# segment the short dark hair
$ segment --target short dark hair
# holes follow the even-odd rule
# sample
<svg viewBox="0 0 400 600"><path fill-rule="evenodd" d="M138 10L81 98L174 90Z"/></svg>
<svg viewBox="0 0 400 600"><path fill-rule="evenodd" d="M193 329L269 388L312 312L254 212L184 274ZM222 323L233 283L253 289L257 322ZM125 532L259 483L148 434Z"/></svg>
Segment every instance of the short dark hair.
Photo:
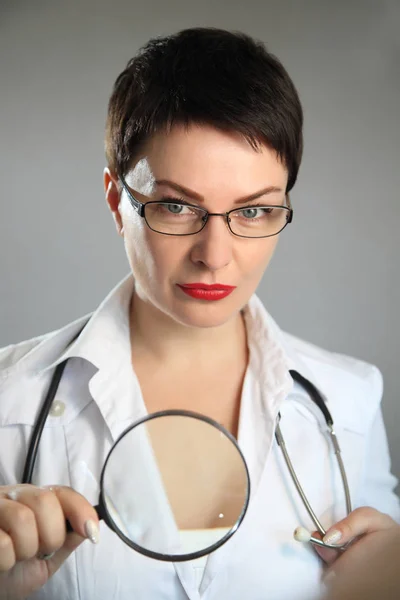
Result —
<svg viewBox="0 0 400 600"><path fill-rule="evenodd" d="M263 143L274 149L288 170L288 193L296 181L303 149L303 112L295 86L279 60L268 52L264 44L241 32L232 32L214 28L191 28L166 37L151 39L127 65L116 81L109 102L105 142L106 156L110 168L121 177L125 175L142 146L152 135L161 130L169 130L174 124L207 124L224 131L233 131L242 135L256 149Z"/></svg>

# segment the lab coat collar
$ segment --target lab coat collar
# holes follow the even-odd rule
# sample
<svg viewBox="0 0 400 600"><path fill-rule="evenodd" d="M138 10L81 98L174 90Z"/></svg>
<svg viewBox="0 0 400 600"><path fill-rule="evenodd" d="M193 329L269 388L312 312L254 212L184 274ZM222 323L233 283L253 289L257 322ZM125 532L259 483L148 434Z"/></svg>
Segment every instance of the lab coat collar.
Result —
<svg viewBox="0 0 400 600"><path fill-rule="evenodd" d="M33 341L24 343L13 351L17 359L10 358L10 364L0 373L0 392L3 385L8 388L2 399L7 405L7 396L12 401L9 384L23 387L24 375L44 377L65 359L75 357L86 360L97 369L89 384L92 395L111 429L110 419L114 422L128 421L143 415L144 405L133 407L132 394L139 387L131 366L131 359L129 325L129 306L134 286L134 277L130 274L112 290L94 313L77 320L63 328ZM262 396L261 416L270 421L275 421L280 405L290 393L294 384L288 370L293 368L320 388L314 375L303 361L291 337L283 333L269 314L257 296L253 295L243 310L247 330L250 353L250 366L263 391ZM132 387L122 391L118 383L122 368L132 372ZM114 380L110 394L110 387L104 385L104 374L108 381ZM18 409L14 404L13 413L16 420ZM32 415L36 412L32 406Z"/></svg>
<svg viewBox="0 0 400 600"><path fill-rule="evenodd" d="M129 306L134 286L133 276L127 275L107 296L92 315L78 321L71 337L72 342L60 356L43 368L43 372L53 369L59 364L69 358L76 357L82 358L93 364L98 370L105 366L108 371L120 368L121 362L130 361ZM101 343L95 343L101 339Z"/></svg>
<svg viewBox="0 0 400 600"><path fill-rule="evenodd" d="M281 337L282 345L288 361L288 369L296 371L306 379L312 383L317 388L325 402L327 402L328 398L324 392L323 387L323 383L320 378L308 365L304 360L302 353L296 348L293 336L283 332L281 332ZM304 394L308 396L308 393L304 389Z"/></svg>
<svg viewBox="0 0 400 600"><path fill-rule="evenodd" d="M26 365L31 357L40 374L55 368L59 364L69 358L76 357L85 359L99 369L103 367L109 372L117 371L131 357L129 327L129 306L134 287L134 278L130 273L110 292L92 315L88 315L75 321L64 328L46 337L26 359ZM266 394L269 398L268 407L271 416L275 415L280 404L290 391L293 383L288 371L294 369L319 387L320 383L301 357L293 343L293 337L283 333L255 293L243 310L255 372L260 374ZM95 339L101 339L101 344L94 343Z"/></svg>
<svg viewBox="0 0 400 600"><path fill-rule="evenodd" d="M128 276L112 290L94 313L77 320L62 329L4 350L5 357L0 364L0 421L9 424L25 423L33 425L36 420L43 393L48 387L47 378L52 376L56 366L68 359L78 359L77 363L88 362L88 382L90 395L96 403L114 440L119 436L122 430L145 413L144 406L132 402L135 392L135 378L131 367L129 327L129 307L133 286L133 276ZM66 424L82 409L87 401L84 397L69 398L68 407L63 416L57 418L57 424ZM68 366L60 384L60 394L68 385ZM31 401L27 407L23 399L30 396Z"/></svg>
<svg viewBox="0 0 400 600"><path fill-rule="evenodd" d="M134 287L134 280L131 273L119 283L108 295L79 331L79 335L57 359L45 368L45 371L54 369L56 365L70 358L85 359L98 370L91 377L88 383L90 394L100 411L114 442L126 428L146 414L146 408L140 393L139 384L132 368L129 317L129 307Z"/></svg>
<svg viewBox="0 0 400 600"><path fill-rule="evenodd" d="M290 393L293 387L293 380L288 371L294 370L311 382L321 391L321 382L314 372L303 359L303 354L297 344L302 341L282 331L273 318L267 311L258 296L254 294L250 299L248 304L244 309L244 315L249 339L253 342L249 347L255 351L257 365L256 372L260 374L264 391L269 397L268 405L271 416L275 418L282 400Z"/></svg>
<svg viewBox="0 0 400 600"><path fill-rule="evenodd" d="M62 328L39 337L2 349L7 358L1 357L0 372L0 382L27 373L41 376L54 369L57 365L70 358L75 357L85 359L98 369L106 365L108 370L113 365L117 365L122 357L131 356L126 347L129 343L129 323L128 308L134 284L132 276L128 275L105 298L94 313L88 314L68 324ZM114 343L118 336L118 344ZM101 339L101 344L97 343Z"/></svg>
<svg viewBox="0 0 400 600"><path fill-rule="evenodd" d="M249 352L250 368L259 380L259 384L262 391L263 403L261 409L265 418L275 420L279 407L292 388L293 382L289 374L289 363L282 342L280 330L257 296L253 295L243 310L247 333Z"/></svg>

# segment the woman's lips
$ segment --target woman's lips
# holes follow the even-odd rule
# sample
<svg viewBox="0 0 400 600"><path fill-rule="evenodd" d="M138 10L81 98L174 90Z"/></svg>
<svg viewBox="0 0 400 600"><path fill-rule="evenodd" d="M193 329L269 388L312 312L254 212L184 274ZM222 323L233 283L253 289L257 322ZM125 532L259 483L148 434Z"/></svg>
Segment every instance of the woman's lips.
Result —
<svg viewBox="0 0 400 600"><path fill-rule="evenodd" d="M210 301L214 301L222 299L228 296L237 287L220 284L211 284L193 283L189 284L178 284L178 286L184 293L193 298L198 299Z"/></svg>

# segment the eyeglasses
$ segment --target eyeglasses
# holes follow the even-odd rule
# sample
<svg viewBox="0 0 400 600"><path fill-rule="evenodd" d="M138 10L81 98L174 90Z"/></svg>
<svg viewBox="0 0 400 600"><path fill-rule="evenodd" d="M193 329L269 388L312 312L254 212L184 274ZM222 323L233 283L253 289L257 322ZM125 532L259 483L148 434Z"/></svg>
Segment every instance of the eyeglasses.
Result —
<svg viewBox="0 0 400 600"><path fill-rule="evenodd" d="M293 210L290 205L289 195L287 197L289 206L275 205L253 205L229 211L225 213L211 213L200 207L181 201L169 200L141 202L134 197L124 179L120 177L121 183L129 199L132 206L137 212L140 217L144 218L147 225L151 230L164 235L181 236L193 235L199 233L205 226L210 216L220 216L225 218L229 229L236 236L247 238L262 238L269 237L279 234L293 219Z"/></svg>

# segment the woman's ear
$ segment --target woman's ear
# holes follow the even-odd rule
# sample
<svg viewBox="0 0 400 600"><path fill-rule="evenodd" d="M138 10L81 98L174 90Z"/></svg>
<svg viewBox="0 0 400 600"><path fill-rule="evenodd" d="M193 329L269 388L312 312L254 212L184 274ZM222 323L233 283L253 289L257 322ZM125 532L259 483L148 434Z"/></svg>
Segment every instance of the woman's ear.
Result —
<svg viewBox="0 0 400 600"><path fill-rule="evenodd" d="M118 183L118 177L107 166L104 170L103 178L105 194L106 200L109 208L113 216L118 234L123 236L123 223L121 215L119 210L120 198L120 191Z"/></svg>

